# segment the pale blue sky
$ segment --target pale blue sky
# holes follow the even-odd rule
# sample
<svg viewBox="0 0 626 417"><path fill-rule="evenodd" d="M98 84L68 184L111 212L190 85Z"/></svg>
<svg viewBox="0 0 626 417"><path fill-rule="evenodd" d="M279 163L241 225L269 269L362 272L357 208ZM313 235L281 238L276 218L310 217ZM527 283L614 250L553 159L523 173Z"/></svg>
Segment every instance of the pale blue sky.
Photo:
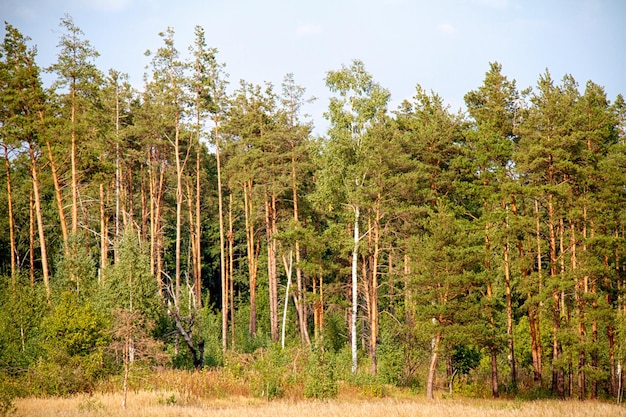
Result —
<svg viewBox="0 0 626 417"><path fill-rule="evenodd" d="M111 68L130 74L132 84L140 88L147 61L144 51L162 46L158 34L169 26L174 28L177 48L184 53L193 41L194 25L205 27L208 45L219 49L219 60L226 63L232 89L243 79L256 83L271 80L278 88L285 74L292 72L297 83L307 88L307 93L319 99L307 109L321 135L328 123L321 117L327 106L329 94L324 84L325 73L359 58L378 82L392 92L392 111L402 99L413 97L416 84L438 93L453 110L462 108L464 94L480 86L491 61L501 62L505 76L516 80L519 90L534 85L547 67L555 80L571 73L583 89L587 79L604 86L611 101L619 93L626 94L626 2L622 0L403 0L177 0L0 0L0 19L7 21L32 38L39 50L39 63L43 68L56 60L60 18L69 13L91 43L101 54L96 63L104 72Z"/></svg>

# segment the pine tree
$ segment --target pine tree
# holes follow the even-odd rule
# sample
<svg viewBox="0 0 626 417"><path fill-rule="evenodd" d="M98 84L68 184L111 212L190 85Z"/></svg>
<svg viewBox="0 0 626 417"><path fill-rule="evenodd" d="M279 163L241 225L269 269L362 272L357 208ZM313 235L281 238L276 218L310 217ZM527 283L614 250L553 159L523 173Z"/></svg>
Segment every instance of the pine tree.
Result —
<svg viewBox="0 0 626 417"><path fill-rule="evenodd" d="M474 165L472 170L477 173L476 184L478 198L482 199L483 211L480 219L484 224L485 235L484 239L486 284L489 334L485 342L491 354L492 374L492 395L498 398L497 354L500 347L496 321L497 307L493 288L500 273L493 264L495 260L494 250L503 252L502 268L505 280L508 343L512 385L516 385L516 370L513 325L512 285L510 269L510 231L507 224L508 208L510 201L507 184L511 182L510 166L515 138L514 131L518 97L514 82L509 81L501 72L502 68L499 63L492 63L483 84L478 90L467 93L465 99L469 114L473 118L474 126L466 133L470 157Z"/></svg>
<svg viewBox="0 0 626 417"><path fill-rule="evenodd" d="M6 32L1 51L3 58L0 70L0 80L2 87L0 97L0 110L2 119L1 134L6 155L7 144L17 147L25 146L28 150L32 187L40 248L42 273L48 302L50 302L51 292L47 248L44 227L44 223L38 164L40 157L40 137L43 130L43 123L45 108L45 96L41 83L38 66L35 61L36 49L27 47L28 40L13 26L6 24Z"/></svg>
<svg viewBox="0 0 626 417"><path fill-rule="evenodd" d="M61 122L65 124L64 136L69 138L71 209L71 233L77 233L79 224L80 199L81 182L87 180L79 177L79 171L83 172L84 168L79 160L79 153L84 153L87 142L95 138L94 126L99 126L95 119L97 115L96 108L102 76L93 61L100 55L91 45L88 40L83 39L84 32L74 22L71 16L66 15L61 20L60 26L65 30L58 45L60 49L57 63L53 64L48 70L57 74L57 80L53 86L61 102L62 116Z"/></svg>

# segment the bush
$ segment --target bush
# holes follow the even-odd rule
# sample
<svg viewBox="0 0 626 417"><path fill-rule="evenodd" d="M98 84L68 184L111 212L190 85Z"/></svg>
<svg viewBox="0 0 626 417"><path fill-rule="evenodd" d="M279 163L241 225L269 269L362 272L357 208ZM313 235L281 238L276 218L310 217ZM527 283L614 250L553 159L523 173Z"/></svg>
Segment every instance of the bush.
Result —
<svg viewBox="0 0 626 417"><path fill-rule="evenodd" d="M31 389L35 390L34 394L53 395L67 395L79 392L88 392L92 390L97 382L106 375L104 356L104 348L109 344L108 326L104 318L87 303L81 303L73 292L65 292L51 315L45 318L42 323L43 333L42 346L44 355L29 370L28 376L31 381Z"/></svg>
<svg viewBox="0 0 626 417"><path fill-rule="evenodd" d="M310 353L305 371L304 397L309 398L315 398L319 399L336 397L338 393L338 385L335 376L333 363L327 359L330 355L325 355L323 351L314 350Z"/></svg>
<svg viewBox="0 0 626 417"><path fill-rule="evenodd" d="M0 374L0 416L5 416L15 411L15 407L13 403L13 399L17 396L17 391L14 386L10 382L4 375Z"/></svg>
<svg viewBox="0 0 626 417"><path fill-rule="evenodd" d="M284 393L286 385L286 379L288 372L285 366L289 363L289 359L285 351L281 349L279 345L273 345L268 349L261 349L258 351L260 355L254 364L254 369L256 373L253 383L253 391L255 395L265 398L269 400L282 397Z"/></svg>

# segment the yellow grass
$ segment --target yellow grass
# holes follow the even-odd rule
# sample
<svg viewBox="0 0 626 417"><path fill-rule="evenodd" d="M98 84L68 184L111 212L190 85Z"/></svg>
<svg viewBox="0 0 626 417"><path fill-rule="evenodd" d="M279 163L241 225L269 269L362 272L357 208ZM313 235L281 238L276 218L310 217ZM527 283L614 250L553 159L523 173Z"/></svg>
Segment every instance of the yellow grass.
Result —
<svg viewBox="0 0 626 417"><path fill-rule="evenodd" d="M186 398L173 391L141 391L129 393L128 406L124 411L121 406L121 393L108 394L80 395L68 398L29 398L16 400L16 416L59 417L109 416L116 417L194 417L207 416L230 417L330 417L340 416L363 417L486 417L504 416L525 417L626 417L626 407L602 402L557 401L553 400L538 401L484 400L451 399L428 401L422 397L408 398L361 399L355 400L343 398L330 401L317 401L303 400L295 401L279 400L268 402L254 398L239 396L206 399Z"/></svg>

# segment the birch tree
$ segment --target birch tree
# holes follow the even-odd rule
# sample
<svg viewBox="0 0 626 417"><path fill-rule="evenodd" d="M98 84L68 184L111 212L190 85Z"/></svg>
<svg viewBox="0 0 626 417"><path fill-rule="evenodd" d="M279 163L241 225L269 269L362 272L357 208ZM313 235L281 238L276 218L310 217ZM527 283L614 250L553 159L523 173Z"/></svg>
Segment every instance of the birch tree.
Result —
<svg viewBox="0 0 626 417"><path fill-rule="evenodd" d="M349 67L343 66L340 70L327 72L326 85L335 96L330 99L328 112L324 116L331 122L325 146L323 166L319 175L318 183L320 191L329 205L348 209L352 213L351 288L351 314L350 318L352 365L352 372L356 373L358 367L357 348L357 320L359 293L358 265L359 245L361 238L361 213L364 199L363 190L371 174L368 170L369 166L365 163L369 156L363 143L366 138L366 134L372 125L384 118L390 96L389 92L374 81L372 76L366 71L362 61L355 60Z"/></svg>

